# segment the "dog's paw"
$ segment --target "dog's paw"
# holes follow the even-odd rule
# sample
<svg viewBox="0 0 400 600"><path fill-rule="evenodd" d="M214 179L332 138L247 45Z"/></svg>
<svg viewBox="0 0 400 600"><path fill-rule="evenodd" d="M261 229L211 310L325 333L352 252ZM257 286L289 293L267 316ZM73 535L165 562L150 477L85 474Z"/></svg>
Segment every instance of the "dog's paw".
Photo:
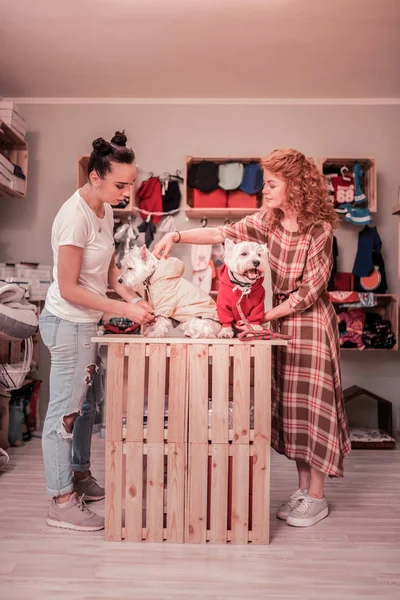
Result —
<svg viewBox="0 0 400 600"><path fill-rule="evenodd" d="M222 328L220 332L218 334L218 338L223 339L230 339L234 337L234 333L233 329L229 327L224 327L226 328Z"/></svg>

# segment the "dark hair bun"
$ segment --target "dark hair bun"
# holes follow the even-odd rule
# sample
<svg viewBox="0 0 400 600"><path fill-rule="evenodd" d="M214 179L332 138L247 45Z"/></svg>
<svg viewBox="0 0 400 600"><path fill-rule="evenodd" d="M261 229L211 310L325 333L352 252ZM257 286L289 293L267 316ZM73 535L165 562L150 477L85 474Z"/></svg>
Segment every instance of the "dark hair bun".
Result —
<svg viewBox="0 0 400 600"><path fill-rule="evenodd" d="M92 145L93 147L93 151L102 156L106 156L111 153L112 153L112 147L110 143L105 140L105 139L100 137L93 141Z"/></svg>
<svg viewBox="0 0 400 600"><path fill-rule="evenodd" d="M117 146L124 147L126 146L127 140L124 130L122 132L118 131L116 131L114 136L111 140L111 143Z"/></svg>

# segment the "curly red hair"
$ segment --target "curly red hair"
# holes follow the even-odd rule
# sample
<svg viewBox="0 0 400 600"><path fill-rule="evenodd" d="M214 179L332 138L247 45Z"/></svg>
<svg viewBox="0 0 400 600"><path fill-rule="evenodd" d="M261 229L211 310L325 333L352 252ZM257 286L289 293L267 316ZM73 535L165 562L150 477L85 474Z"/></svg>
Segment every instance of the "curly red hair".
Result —
<svg viewBox="0 0 400 600"><path fill-rule="evenodd" d="M329 222L333 229L338 225L339 219L328 196L328 189L326 181L323 175L316 166L314 160L293 149L282 149L271 152L262 162L263 168L284 179L286 183L286 206L298 215L299 230L304 231L306 227L313 223L322 222ZM267 227L271 230L275 228L282 216L282 211L278 209L273 209L267 212Z"/></svg>

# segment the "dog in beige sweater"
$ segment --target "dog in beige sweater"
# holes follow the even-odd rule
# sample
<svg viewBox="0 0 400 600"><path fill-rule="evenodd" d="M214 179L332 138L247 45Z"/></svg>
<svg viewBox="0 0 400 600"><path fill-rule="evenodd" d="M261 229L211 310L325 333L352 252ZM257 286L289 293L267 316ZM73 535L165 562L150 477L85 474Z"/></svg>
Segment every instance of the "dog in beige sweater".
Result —
<svg viewBox="0 0 400 600"><path fill-rule="evenodd" d="M141 297L149 301L154 308L156 319L154 323L146 329L145 335L149 337L166 337L172 326L171 319L179 322L185 335L192 338L213 338L218 336L221 326L218 320L216 304L208 294L187 280L183 279L184 265L179 259L172 257L159 260L145 247L134 246L125 256L121 262L121 282L134 291Z"/></svg>

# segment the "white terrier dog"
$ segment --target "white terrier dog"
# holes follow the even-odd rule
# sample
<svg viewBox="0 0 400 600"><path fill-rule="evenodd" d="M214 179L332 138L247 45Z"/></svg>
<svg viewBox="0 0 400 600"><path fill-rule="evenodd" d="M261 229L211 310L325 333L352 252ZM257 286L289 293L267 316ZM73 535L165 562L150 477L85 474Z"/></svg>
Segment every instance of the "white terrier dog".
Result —
<svg viewBox="0 0 400 600"><path fill-rule="evenodd" d="M212 338L217 336L221 328L219 321L215 303L208 294L183 278L184 266L183 262L176 258L172 258L158 260L145 246L134 246L125 256L121 262L121 277L120 282L133 290L153 305L156 318L155 322L146 329L145 335L149 337L165 337L172 326L170 318L179 322L185 335L192 338Z"/></svg>
<svg viewBox="0 0 400 600"><path fill-rule="evenodd" d="M218 314L222 327L218 337L228 339L234 337L234 325L244 325L255 331L262 331L263 329L261 325L264 321L265 290L263 286L263 278L268 267L268 251L266 246L253 242L240 242L236 244L227 238L224 247L225 263L221 268L219 273L220 279L220 286L217 299L217 306Z"/></svg>

